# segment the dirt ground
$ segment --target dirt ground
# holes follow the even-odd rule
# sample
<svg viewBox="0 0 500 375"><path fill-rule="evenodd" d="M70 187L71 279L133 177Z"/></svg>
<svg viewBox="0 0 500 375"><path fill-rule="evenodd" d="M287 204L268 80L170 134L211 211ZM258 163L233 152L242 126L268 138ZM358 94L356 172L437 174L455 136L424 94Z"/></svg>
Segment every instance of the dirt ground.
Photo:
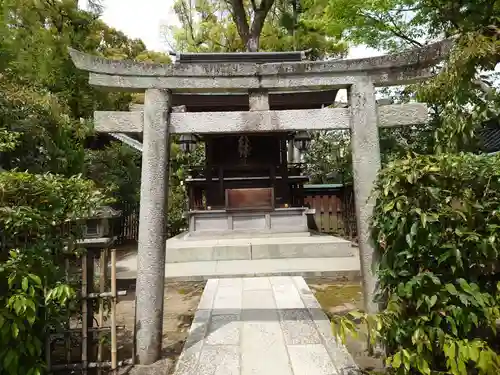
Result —
<svg viewBox="0 0 500 375"><path fill-rule="evenodd" d="M188 331L205 285L205 282L167 282L166 286L163 334L163 357L168 358L169 374L173 374L175 362L180 354L187 336ZM360 283L341 282L320 278L306 280L308 284L328 316L345 313L346 310L362 308L363 302ZM132 358L134 319L135 309L133 285L123 286L119 289L128 288L128 296L121 298L117 306L117 325L125 326L125 330L119 330L118 346L119 360ZM361 338L357 339L349 338L346 345L352 356L361 369L368 371L383 372L383 365L381 359L370 357L367 352L366 339Z"/></svg>
<svg viewBox="0 0 500 375"><path fill-rule="evenodd" d="M317 279L306 279L306 281L316 297L325 312L330 318L335 315L341 315L353 310L363 310L363 303L362 288L360 283L332 281L325 278L319 278ZM373 357L368 354L366 331L361 328L359 337L355 338L351 337L346 337L346 346L356 363L362 370L372 372L375 374L380 374L384 373L383 359L379 358Z"/></svg>
<svg viewBox="0 0 500 375"><path fill-rule="evenodd" d="M165 292L163 330L163 358L169 358L169 374L173 373L175 362L182 351L183 346L201 296L205 283L203 282L167 282ZM132 358L134 321L135 313L135 291L130 287L126 297L120 299L120 301L117 305L117 325L125 326L125 329L119 331L118 344L119 342L118 351L119 360Z"/></svg>

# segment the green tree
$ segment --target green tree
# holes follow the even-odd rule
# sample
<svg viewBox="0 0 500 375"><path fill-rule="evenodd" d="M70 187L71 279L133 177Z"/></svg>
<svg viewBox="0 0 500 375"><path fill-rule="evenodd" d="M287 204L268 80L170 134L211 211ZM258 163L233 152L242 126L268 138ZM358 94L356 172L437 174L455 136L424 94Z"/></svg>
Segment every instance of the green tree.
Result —
<svg viewBox="0 0 500 375"><path fill-rule="evenodd" d="M88 83L88 75L75 69L67 50L69 46L82 51L117 59L133 59L147 51L141 40L131 40L122 33L108 26L98 18L98 14L77 9L77 1L71 0L48 1L30 0L4 0L0 6L0 48L2 52L0 59L0 70L14 82L48 91L57 97L61 104L67 105L70 111L69 116L76 119L92 117L94 109L126 110L132 95L124 93L108 93L92 88Z"/></svg>
<svg viewBox="0 0 500 375"><path fill-rule="evenodd" d="M34 173L44 173L51 172L68 176L81 173L84 165L84 152L83 141L89 133L89 126L85 123L71 119L67 114L68 108L60 104L55 96L46 91L38 90L38 91L8 81L6 77L0 76L0 128L5 129L5 133L16 136L17 147L4 150L0 154L0 166L4 169L17 169Z"/></svg>
<svg viewBox="0 0 500 375"><path fill-rule="evenodd" d="M114 199L114 204L115 208L121 210L123 216L131 213L127 210L133 210L137 208L139 201L141 174L141 154L136 150L127 145L120 142L113 142L102 150L87 150L84 176L94 181L98 187L109 192Z"/></svg>
<svg viewBox="0 0 500 375"><path fill-rule="evenodd" d="M278 0L264 0L260 3L237 0L230 1L220 0L205 0L194 2L190 0L177 0L174 5L174 10L181 22L181 26L171 28L176 48L181 51L202 52L215 52L252 51L260 50L272 51L310 50L312 59L327 56L338 56L344 54L346 50L346 45L340 41L338 33L326 33L324 28L317 28L308 24L307 20L321 9L315 5L306 6L298 1Z"/></svg>
<svg viewBox="0 0 500 375"><path fill-rule="evenodd" d="M477 150L477 140L475 131L486 121L497 118L499 113L500 103L498 92L492 85L493 70L500 61L500 50L498 21L500 17L500 6L497 0L467 0L459 2L447 0L311 0L314 4L323 1L325 11L313 20L312 24L318 27L333 28L332 32L342 29L342 35L350 42L391 51L398 51L404 48L421 46L433 40L449 37L455 38L455 49L435 78L423 84L409 89L413 96L430 104L433 111L433 119L435 146L437 151L454 150Z"/></svg>

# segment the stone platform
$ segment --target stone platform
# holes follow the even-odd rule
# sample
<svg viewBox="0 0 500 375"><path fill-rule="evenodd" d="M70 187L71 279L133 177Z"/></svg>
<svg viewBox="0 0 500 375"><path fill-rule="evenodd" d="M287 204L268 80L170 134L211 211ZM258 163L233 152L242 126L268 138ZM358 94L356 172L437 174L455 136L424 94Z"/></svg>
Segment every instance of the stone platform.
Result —
<svg viewBox="0 0 500 375"><path fill-rule="evenodd" d="M331 333L330 322L302 277L262 277L252 278L210 279L207 283L182 353L177 363L174 375L198 375L202 374L219 375L349 375L358 374L357 368L347 350Z"/></svg>
<svg viewBox="0 0 500 375"><path fill-rule="evenodd" d="M353 280L358 278L360 274L360 262L357 248L352 246L350 242L336 237L319 235L289 237L275 235L268 237L209 239L184 240L178 237L167 240L165 277L179 280L194 281L215 278L262 276L287 275L310 277L316 277L320 276L342 278ZM137 253L132 253L117 261L117 279L135 279L137 272Z"/></svg>
<svg viewBox="0 0 500 375"><path fill-rule="evenodd" d="M282 259L245 260L193 262L179 263L167 263L165 269L165 278L180 281L201 281L213 278L244 277L260 276L289 275L308 277L328 277L346 280L358 280L360 276L360 261L358 255L353 257L331 258L304 258ZM117 279L124 280L135 279L137 274L137 264L136 255L132 255L117 262Z"/></svg>
<svg viewBox="0 0 500 375"><path fill-rule="evenodd" d="M272 259L309 258L350 257L355 255L350 242L341 238L325 235L306 232L293 234L287 233L264 234L260 232L250 234L236 234L213 237L199 238L192 238L186 232L167 240L166 263L176 263L210 261L249 260Z"/></svg>

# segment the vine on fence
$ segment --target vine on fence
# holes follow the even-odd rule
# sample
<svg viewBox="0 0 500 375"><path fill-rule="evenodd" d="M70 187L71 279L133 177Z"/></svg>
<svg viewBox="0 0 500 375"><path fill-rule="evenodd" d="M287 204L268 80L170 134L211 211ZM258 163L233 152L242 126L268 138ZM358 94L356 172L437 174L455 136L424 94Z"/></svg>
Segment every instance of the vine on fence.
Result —
<svg viewBox="0 0 500 375"><path fill-rule="evenodd" d="M374 211L372 235L380 260L378 269L379 287L377 299L382 305L382 312L375 316L354 313L347 319L340 319L333 324L340 336L358 329L351 319L360 319L367 324L373 340L378 340L387 350L386 362L391 372L400 375L420 374L491 375L500 373L499 345L496 335L497 321L500 317L500 274L499 270L500 220L500 157L461 154L411 157L389 164L380 174L376 186L376 205Z"/></svg>

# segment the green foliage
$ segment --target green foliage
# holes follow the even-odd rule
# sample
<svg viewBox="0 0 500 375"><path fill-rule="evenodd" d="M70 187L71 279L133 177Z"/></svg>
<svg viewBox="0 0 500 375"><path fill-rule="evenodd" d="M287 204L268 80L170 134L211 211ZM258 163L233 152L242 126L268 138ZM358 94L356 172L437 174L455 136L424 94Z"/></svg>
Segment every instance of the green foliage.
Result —
<svg viewBox="0 0 500 375"><path fill-rule="evenodd" d="M491 27L498 24L500 9L496 0L465 0L458 3L453 0L306 0L306 4L311 3L317 5L322 4L324 11L317 14L310 22L315 26L328 29L332 32L342 33L344 38L355 44L364 44L373 48L391 51L397 51L404 48L421 46L430 40L441 39L445 37L461 35L473 32L480 32L484 35L493 35Z"/></svg>
<svg viewBox="0 0 500 375"><path fill-rule="evenodd" d="M340 131L328 131L326 132L317 132L312 135L310 147L304 152L305 173L310 177L311 183L316 184L352 182L352 176L350 142L350 134Z"/></svg>
<svg viewBox="0 0 500 375"><path fill-rule="evenodd" d="M66 316L69 301L75 296L74 290L68 285L61 282L63 275L60 265L65 247L78 236L78 230L66 230L68 222L86 216L93 210L105 203L103 195L95 189L94 184L79 177L66 178L49 174L37 175L21 172L1 172L0 177L0 224L2 228L0 260L0 365L2 374L16 375L21 374L45 374L44 351L45 340L50 330L58 328L62 318Z"/></svg>
<svg viewBox="0 0 500 375"><path fill-rule="evenodd" d="M359 315L370 327L373 339L378 339L388 350L387 365L397 374L498 374L500 367L499 347L496 333L497 321L500 317L500 277L498 260L500 247L500 157L480 156L469 154L410 157L391 163L380 173L377 183L372 235L376 249L380 256L378 268L379 285L378 300L385 308L379 315L370 317ZM344 331L354 329L353 325L344 321L339 325Z"/></svg>
<svg viewBox="0 0 500 375"><path fill-rule="evenodd" d="M168 208L168 214L167 233L168 237L174 236L187 229L187 222L185 217L185 213L187 209L187 199L186 190L183 182L188 176L189 172L188 168L191 166L199 166L204 164L204 144L200 142L197 146L191 153L186 153L182 152L179 146L174 140L171 146L170 168L169 185Z"/></svg>
<svg viewBox="0 0 500 375"><path fill-rule="evenodd" d="M430 103L432 108L435 144L437 152L475 151L481 148L480 140L477 136L477 131L487 122L491 120L497 122L500 114L500 92L492 84L490 79L491 74L485 73L493 71L496 65L500 60L500 34L497 30L497 36L484 35L480 32L470 32L457 39L455 48L443 68L436 77L424 84L417 86L418 99Z"/></svg>
<svg viewBox="0 0 500 375"><path fill-rule="evenodd" d="M89 131L85 123L74 121L67 115L67 108L61 105L55 96L45 91L35 91L22 85L9 82L6 77L0 76L0 128L4 128L7 136L16 139L16 147L5 148L0 160L2 167L6 169L17 168L35 173L51 172L67 175L79 174L83 168L84 152L82 141Z"/></svg>
<svg viewBox="0 0 500 375"><path fill-rule="evenodd" d="M60 103L66 105L69 110L68 114L72 119L89 118L93 115L94 109L125 110L131 98L131 94L117 93L106 93L91 87L88 83L88 75L76 69L70 59L67 49L71 47L90 53L118 59L126 58L133 59L147 50L140 40L131 40L122 33L109 27L98 18L98 14L78 9L78 2L73 0L50 1L28 0L4 0L0 6L0 49L2 53L0 59L0 70L12 81L31 88L35 91L42 90L55 95Z"/></svg>
<svg viewBox="0 0 500 375"><path fill-rule="evenodd" d="M85 176L94 181L99 188L109 191L115 200L115 208L121 210L123 215L129 214L128 210L136 207L139 203L141 168L141 154L136 150L127 145L120 142L112 142L111 145L101 150L87 150L86 155L86 165Z"/></svg>
<svg viewBox="0 0 500 375"><path fill-rule="evenodd" d="M338 34L327 33L325 28L319 28L309 24L307 20L322 12L322 7L314 4L306 6L297 2L277 0L273 4L259 33L259 50L272 51L311 50L311 58L315 59L327 56L342 56L346 50L346 44L341 41ZM229 52L246 50L245 40L241 37L233 17L233 6L228 2L216 0L206 0L194 2L190 0L177 0L174 5L174 10L181 23L181 27L171 27L170 31L173 37L177 50L193 52ZM243 1L243 6L249 19L254 13L251 2Z"/></svg>

